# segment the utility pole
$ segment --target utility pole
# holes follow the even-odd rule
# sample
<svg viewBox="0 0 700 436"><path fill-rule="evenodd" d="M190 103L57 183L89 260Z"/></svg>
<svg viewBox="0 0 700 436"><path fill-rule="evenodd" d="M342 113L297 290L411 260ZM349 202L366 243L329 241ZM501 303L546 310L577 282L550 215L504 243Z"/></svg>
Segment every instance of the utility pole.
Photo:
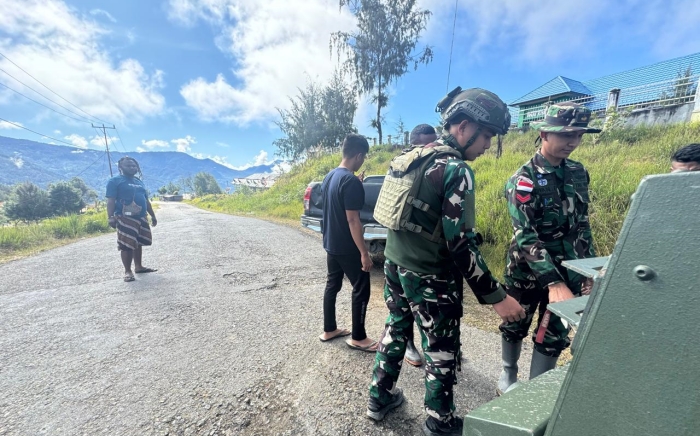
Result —
<svg viewBox="0 0 700 436"><path fill-rule="evenodd" d="M110 173L110 177L113 177L113 173L111 164L111 160L108 140L106 134L106 129L115 129L117 128L113 125L112 127L108 127L103 124L102 126L95 126L91 123L92 127L98 129L102 129L103 131L104 136L105 140L106 151L108 159Z"/></svg>

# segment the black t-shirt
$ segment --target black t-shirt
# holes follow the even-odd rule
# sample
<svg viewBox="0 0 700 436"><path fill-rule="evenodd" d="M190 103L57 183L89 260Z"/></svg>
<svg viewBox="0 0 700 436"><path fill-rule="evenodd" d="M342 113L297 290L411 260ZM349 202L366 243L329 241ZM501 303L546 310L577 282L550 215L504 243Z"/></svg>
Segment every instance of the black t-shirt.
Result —
<svg viewBox="0 0 700 436"><path fill-rule="evenodd" d="M352 238L346 215L346 210L361 210L364 203L364 189L360 180L348 169L339 167L331 171L325 178L321 186L323 206L323 248L330 254L339 255L360 254Z"/></svg>

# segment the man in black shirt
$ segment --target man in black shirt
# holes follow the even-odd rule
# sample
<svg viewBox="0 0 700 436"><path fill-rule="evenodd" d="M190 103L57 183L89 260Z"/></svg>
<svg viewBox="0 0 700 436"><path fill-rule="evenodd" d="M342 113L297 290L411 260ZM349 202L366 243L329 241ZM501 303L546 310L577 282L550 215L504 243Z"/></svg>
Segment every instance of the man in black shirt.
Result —
<svg viewBox="0 0 700 436"><path fill-rule="evenodd" d="M343 156L340 166L330 172L325 178L322 185L323 219L322 223L324 248L327 252L327 264L328 274L324 297L324 333L319 337L322 342L353 334L346 342L350 348L375 353L378 343L368 338L364 327L367 308L370 295L370 271L372 264L363 237L363 229L359 213L364 203L364 189L361 181L353 174L360 169L369 150L369 144L363 136L349 133L343 141L342 150ZM335 313L336 296L341 289L344 274L353 285L352 300L352 332L337 327Z"/></svg>

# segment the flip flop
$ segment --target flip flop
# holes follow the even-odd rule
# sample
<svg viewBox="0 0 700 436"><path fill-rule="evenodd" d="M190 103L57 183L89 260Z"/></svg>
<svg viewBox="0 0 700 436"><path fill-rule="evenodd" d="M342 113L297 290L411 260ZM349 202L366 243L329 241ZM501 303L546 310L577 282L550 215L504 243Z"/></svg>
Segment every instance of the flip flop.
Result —
<svg viewBox="0 0 700 436"><path fill-rule="evenodd" d="M158 269L148 268L146 267L141 270L135 271L136 274L147 273L156 272L157 270Z"/></svg>
<svg viewBox="0 0 700 436"><path fill-rule="evenodd" d="M342 337L347 336L351 334L351 331L350 331L346 329L342 329L339 331L341 332L336 335L330 338L326 339L319 337L319 340L322 342L326 342Z"/></svg>
<svg viewBox="0 0 700 436"><path fill-rule="evenodd" d="M127 274L124 277L124 282L130 282L135 281L135 277L133 275Z"/></svg>
<svg viewBox="0 0 700 436"><path fill-rule="evenodd" d="M374 353L378 350L376 349L371 349L374 347L379 343L377 341L373 341L370 345L364 347L356 345L354 345L351 341L351 339L347 339L345 342L350 348L355 350L367 352Z"/></svg>

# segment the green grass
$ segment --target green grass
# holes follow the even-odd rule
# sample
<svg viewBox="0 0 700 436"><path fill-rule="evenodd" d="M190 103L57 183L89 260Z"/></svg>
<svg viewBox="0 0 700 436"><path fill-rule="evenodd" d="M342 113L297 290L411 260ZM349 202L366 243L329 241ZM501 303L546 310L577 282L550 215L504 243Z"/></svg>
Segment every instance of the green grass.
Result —
<svg viewBox="0 0 700 436"><path fill-rule="evenodd" d="M591 220L596 248L599 255L609 255L613 249L632 196L643 176L668 172L670 165L669 158L676 149L691 142L700 142L700 123L665 126L641 127L612 131L599 135L586 135L582 144L571 157L583 163L591 174ZM477 191L477 230L483 234L485 242L481 247L485 259L495 275L502 277L506 252L513 233L502 192L506 180L535 153L536 132L508 134L505 138L503 156L498 160L491 151L470 164L475 171ZM206 209L237 214L249 214L262 217L297 221L303 210L302 202L305 188L310 181L318 181L340 162L340 154L333 154L311 159L295 167L271 188L264 192L211 196L193 200L193 204ZM373 146L363 167L367 174L384 174L392 157L397 153L384 146Z"/></svg>
<svg viewBox="0 0 700 436"><path fill-rule="evenodd" d="M11 225L0 227L0 261L6 260L34 252L64 244L85 236L106 233L113 230L108 226L104 211L98 212L91 211L84 214L50 218L37 223Z"/></svg>

